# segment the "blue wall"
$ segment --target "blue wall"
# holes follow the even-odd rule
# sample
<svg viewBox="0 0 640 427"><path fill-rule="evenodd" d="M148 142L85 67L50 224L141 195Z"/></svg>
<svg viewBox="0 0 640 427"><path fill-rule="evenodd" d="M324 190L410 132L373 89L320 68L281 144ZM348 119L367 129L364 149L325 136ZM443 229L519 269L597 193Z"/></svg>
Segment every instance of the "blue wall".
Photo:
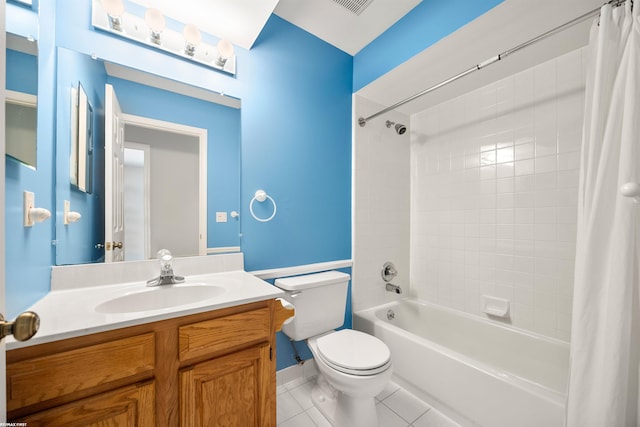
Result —
<svg viewBox="0 0 640 427"><path fill-rule="evenodd" d="M354 60L353 85L354 92L360 89L458 29L502 2L504 0L422 0L413 10L355 55Z"/></svg>
<svg viewBox="0 0 640 427"><path fill-rule="evenodd" d="M55 221L57 245L56 250L56 263L60 265L65 264L95 262L103 257L103 251L95 248L96 243L104 241L104 205L101 196L95 192L91 194L82 192L70 185L70 161L71 133L69 125L57 126L56 137L56 193L57 217ZM104 87L107 77L105 70L101 63L93 60L88 56L61 48L58 51L57 96L57 119L60 124L71 124L71 91L81 83L93 110L93 123L94 147L93 186L101 189L104 185L104 145L99 136L104 134L104 102L105 92ZM69 200L71 209L82 214L82 220L71 225L63 225L63 200Z"/></svg>
<svg viewBox="0 0 640 427"><path fill-rule="evenodd" d="M37 171L8 156L5 160L6 174L6 203L7 209L5 231L7 252L11 251L16 258L29 259L38 259L43 266L35 269L30 269L24 274L7 263L7 274L6 279L8 284L19 285L21 290L18 301L7 299L7 311L12 312L13 306L17 304L22 306L32 299L39 298L41 294L33 291L29 284L38 281L40 276L46 275L47 253L41 254L37 253L38 249L29 244L35 239L46 238L49 230L46 225L29 229L22 227L22 191L38 188ZM37 57L7 49L7 59L6 89L37 95ZM37 162L51 163L43 159L38 151ZM24 183L24 190L20 187L19 183ZM41 199L37 196L36 201L40 203Z"/></svg>
<svg viewBox="0 0 640 427"><path fill-rule="evenodd" d="M242 245L247 271L351 258L351 85L352 57L338 50L276 16L272 15L251 52L251 73L248 78L249 90L243 95L242 188ZM272 221L264 223L253 220L248 209L249 202L257 189L264 189L277 202L277 214ZM263 217L271 215L271 205L266 202L255 206L256 213Z"/></svg>
<svg viewBox="0 0 640 427"><path fill-rule="evenodd" d="M31 168L10 159L6 159L5 196L5 230L6 252L5 256L6 306L6 318L12 318L46 294L49 289L50 269L54 261L54 226L52 220L27 228L23 227L23 191L34 191L36 205L55 212L54 199L53 159L55 147L54 135L55 123L55 50L54 46L55 6L53 2L44 2L41 6L41 14L51 18L38 24L37 14L29 9L11 4L6 4L7 24L7 31L25 37L31 36L38 39L39 54L37 61L38 79L37 88L38 100L37 123L37 169ZM12 64L7 61L7 67L11 68Z"/></svg>

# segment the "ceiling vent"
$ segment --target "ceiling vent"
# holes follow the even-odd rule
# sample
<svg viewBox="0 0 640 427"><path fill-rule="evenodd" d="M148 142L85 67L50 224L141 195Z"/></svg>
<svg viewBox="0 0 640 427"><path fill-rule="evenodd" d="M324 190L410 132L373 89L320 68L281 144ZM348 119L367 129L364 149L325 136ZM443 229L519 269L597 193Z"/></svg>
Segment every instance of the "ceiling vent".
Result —
<svg viewBox="0 0 640 427"><path fill-rule="evenodd" d="M345 8L351 12L356 15L360 15L369 5L373 0L332 0L337 4Z"/></svg>

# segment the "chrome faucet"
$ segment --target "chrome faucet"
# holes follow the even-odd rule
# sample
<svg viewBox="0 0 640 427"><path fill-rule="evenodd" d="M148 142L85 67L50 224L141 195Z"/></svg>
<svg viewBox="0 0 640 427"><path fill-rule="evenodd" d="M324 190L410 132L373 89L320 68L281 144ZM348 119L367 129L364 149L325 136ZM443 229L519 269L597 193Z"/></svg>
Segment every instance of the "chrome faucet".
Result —
<svg viewBox="0 0 640 427"><path fill-rule="evenodd" d="M183 283L186 279L182 276L178 276L174 274L172 266L172 262L173 258L169 250L165 249L158 250L157 257L160 262L160 275L153 279L147 281L147 286L169 285L172 284Z"/></svg>
<svg viewBox="0 0 640 427"><path fill-rule="evenodd" d="M386 283L386 290L390 292L393 292L397 294L401 294L402 292L400 286L392 284L393 283Z"/></svg>
<svg viewBox="0 0 640 427"><path fill-rule="evenodd" d="M400 286L392 284L391 281L396 277L398 273L395 266L392 262L385 262L382 269L381 274L382 277L385 282L386 288L387 291L392 292L398 294L402 293Z"/></svg>

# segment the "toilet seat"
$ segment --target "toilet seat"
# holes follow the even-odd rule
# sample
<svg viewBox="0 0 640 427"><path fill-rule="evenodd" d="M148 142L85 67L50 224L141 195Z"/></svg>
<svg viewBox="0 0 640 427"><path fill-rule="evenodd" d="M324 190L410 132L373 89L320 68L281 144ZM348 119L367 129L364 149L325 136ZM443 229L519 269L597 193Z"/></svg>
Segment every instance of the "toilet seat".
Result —
<svg viewBox="0 0 640 427"><path fill-rule="evenodd" d="M362 332L349 329L344 329L317 338L317 345L319 356L327 365L338 371L353 375L362 376L375 375L388 369L391 363L389 348L380 339Z"/></svg>

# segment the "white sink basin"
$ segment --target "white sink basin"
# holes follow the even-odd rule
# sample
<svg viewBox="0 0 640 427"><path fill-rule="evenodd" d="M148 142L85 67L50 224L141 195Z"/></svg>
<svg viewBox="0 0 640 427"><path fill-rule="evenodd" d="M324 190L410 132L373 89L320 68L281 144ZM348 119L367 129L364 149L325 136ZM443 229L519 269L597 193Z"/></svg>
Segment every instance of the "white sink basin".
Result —
<svg viewBox="0 0 640 427"><path fill-rule="evenodd" d="M129 293L106 301L96 306L95 311L102 313L122 313L139 312L163 309L196 303L216 297L226 292L225 288L219 286L203 284L183 284L181 285L163 285L154 287L150 287L143 290Z"/></svg>

